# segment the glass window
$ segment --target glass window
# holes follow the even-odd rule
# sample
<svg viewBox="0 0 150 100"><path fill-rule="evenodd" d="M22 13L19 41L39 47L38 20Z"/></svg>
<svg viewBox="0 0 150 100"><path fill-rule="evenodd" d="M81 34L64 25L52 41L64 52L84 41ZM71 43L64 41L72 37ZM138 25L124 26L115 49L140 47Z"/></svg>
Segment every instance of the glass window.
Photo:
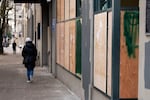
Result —
<svg viewBox="0 0 150 100"><path fill-rule="evenodd" d="M107 9L112 7L112 0L94 0L94 11L102 11L107 10Z"/></svg>
<svg viewBox="0 0 150 100"><path fill-rule="evenodd" d="M112 8L112 0L108 0L108 8Z"/></svg>
<svg viewBox="0 0 150 100"><path fill-rule="evenodd" d="M79 17L81 14L81 0L76 0L76 17Z"/></svg>

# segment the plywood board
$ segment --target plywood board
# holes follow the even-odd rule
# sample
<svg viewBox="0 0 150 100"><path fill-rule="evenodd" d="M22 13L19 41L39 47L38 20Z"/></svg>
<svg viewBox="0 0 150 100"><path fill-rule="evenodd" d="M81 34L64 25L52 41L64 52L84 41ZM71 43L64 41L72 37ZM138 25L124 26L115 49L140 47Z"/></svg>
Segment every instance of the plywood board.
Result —
<svg viewBox="0 0 150 100"><path fill-rule="evenodd" d="M65 0L61 0L61 21L64 21L65 13L65 6L64 3L65 5Z"/></svg>
<svg viewBox="0 0 150 100"><path fill-rule="evenodd" d="M59 38L58 36L59 40L59 45L58 49L59 47L59 53L58 51L59 57L59 63L61 66L61 61L62 63L61 58L61 48L62 50L61 44L62 46L61 41L61 23L59 23L59 34L58 32L59 36L58 34Z"/></svg>
<svg viewBox="0 0 150 100"><path fill-rule="evenodd" d="M65 20L68 20L69 18L69 0L65 0Z"/></svg>
<svg viewBox="0 0 150 100"><path fill-rule="evenodd" d="M76 0L70 0L70 19L77 17L76 16Z"/></svg>
<svg viewBox="0 0 150 100"><path fill-rule="evenodd" d="M60 27L59 23L56 24L57 30L56 29L57 35L55 36L57 36L56 40L57 38L57 58L56 56L57 60L56 60L58 64L60 63L60 59L59 52L60 48L59 50L59 39L60 41L59 37L60 33L60 30L59 25Z"/></svg>
<svg viewBox="0 0 150 100"><path fill-rule="evenodd" d="M97 15L95 15L94 22L94 86L103 91L104 92L106 92L106 49L107 45L106 47L107 43L106 45L107 36L106 31L107 17L107 13L105 12Z"/></svg>
<svg viewBox="0 0 150 100"><path fill-rule="evenodd" d="M111 96L111 79L112 65L112 12L109 12L108 15L108 62L107 75L107 95Z"/></svg>
<svg viewBox="0 0 150 100"><path fill-rule="evenodd" d="M138 98L138 53L139 49L137 48L135 49L135 53L136 57L135 58L133 57L129 57L128 55L127 46L129 45L126 45L126 38L127 38L124 34L125 30L124 29L124 16L125 12L123 11L121 11L121 30L120 43L121 41L120 48L120 98ZM136 39L137 45L138 43L138 38L139 38L137 35ZM133 31L135 32L136 30L138 33L138 27L137 29ZM131 28L128 30L133 29ZM131 16L130 18L132 18ZM133 26L129 26L131 27Z"/></svg>
<svg viewBox="0 0 150 100"><path fill-rule="evenodd" d="M60 44L60 63L64 68L65 62L65 58L64 60L65 52L65 35L64 31L65 33L64 29L65 27L64 26L64 22L60 23L60 41L59 39L60 43L59 46Z"/></svg>
<svg viewBox="0 0 150 100"><path fill-rule="evenodd" d="M69 69L69 42L70 44L69 39L69 22L65 22L65 67L68 71Z"/></svg>
<svg viewBox="0 0 150 100"><path fill-rule="evenodd" d="M57 22L61 21L61 0L57 0Z"/></svg>
<svg viewBox="0 0 150 100"><path fill-rule="evenodd" d="M75 74L75 47L76 49L75 45L76 37L76 33L75 20L71 21L70 22L69 32L70 34L70 51L69 49L70 53L70 71Z"/></svg>

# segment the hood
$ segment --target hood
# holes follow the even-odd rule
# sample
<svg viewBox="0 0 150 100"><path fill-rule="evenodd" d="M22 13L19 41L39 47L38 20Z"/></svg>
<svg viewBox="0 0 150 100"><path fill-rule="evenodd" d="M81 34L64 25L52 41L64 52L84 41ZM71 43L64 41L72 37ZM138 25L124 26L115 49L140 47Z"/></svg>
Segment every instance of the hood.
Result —
<svg viewBox="0 0 150 100"><path fill-rule="evenodd" d="M26 42L26 47L30 48L34 47L33 43L31 41L27 41L29 42Z"/></svg>

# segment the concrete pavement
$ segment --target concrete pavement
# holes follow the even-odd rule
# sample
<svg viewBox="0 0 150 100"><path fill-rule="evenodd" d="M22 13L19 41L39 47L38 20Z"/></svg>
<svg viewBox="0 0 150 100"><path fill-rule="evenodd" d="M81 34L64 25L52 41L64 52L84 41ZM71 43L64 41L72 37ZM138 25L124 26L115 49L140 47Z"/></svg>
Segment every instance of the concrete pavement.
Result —
<svg viewBox="0 0 150 100"><path fill-rule="evenodd" d="M14 54L8 54L4 55L0 55L0 100L82 100L79 98L73 93L64 85L58 80L54 78L51 74L47 72L46 68L38 67L35 68L34 76L34 80L33 83L27 83L26 80L27 80L26 75L26 71L23 65L22 64L22 58L20 54L12 55Z"/></svg>

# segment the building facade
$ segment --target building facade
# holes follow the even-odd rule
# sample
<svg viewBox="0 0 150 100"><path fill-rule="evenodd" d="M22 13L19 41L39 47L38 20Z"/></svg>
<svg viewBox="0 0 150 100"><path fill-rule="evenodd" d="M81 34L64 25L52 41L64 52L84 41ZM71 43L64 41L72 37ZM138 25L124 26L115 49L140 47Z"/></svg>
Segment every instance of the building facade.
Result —
<svg viewBox="0 0 150 100"><path fill-rule="evenodd" d="M140 21L139 19L140 23L139 34L140 32L139 37L140 37L139 40L139 85L138 90L139 88L138 97L139 95L139 100L149 100L150 96L149 95L150 93L149 88L150 90L149 86L150 82L149 81L149 57L148 59L149 55L149 39L150 41L149 34L150 32L149 31L150 27L149 29L149 19L148 14L149 16L149 10L148 12L149 5L148 7L149 1L147 0L140 0Z"/></svg>
<svg viewBox="0 0 150 100"><path fill-rule="evenodd" d="M121 99L128 100L149 100L149 71L146 66L148 66L148 54L147 50L149 49L149 37L145 29L147 28L146 19L146 5L148 1L144 0L129 0L131 1L123 0L57 0L52 0L48 2L44 1L40 3L30 4L27 12L30 10L31 15L27 22L27 27L33 28L30 34L36 45L38 49L38 65L47 67L48 71L65 84L83 100L117 100Z"/></svg>

